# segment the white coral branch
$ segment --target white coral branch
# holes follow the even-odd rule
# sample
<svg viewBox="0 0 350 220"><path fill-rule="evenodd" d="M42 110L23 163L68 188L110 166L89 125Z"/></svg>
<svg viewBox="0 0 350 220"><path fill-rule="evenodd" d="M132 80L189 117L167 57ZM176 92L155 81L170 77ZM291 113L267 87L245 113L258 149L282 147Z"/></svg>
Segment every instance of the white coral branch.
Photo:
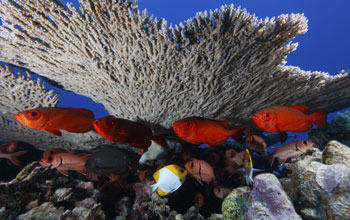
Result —
<svg viewBox="0 0 350 220"><path fill-rule="evenodd" d="M28 72L26 77L19 73L15 75L10 68L4 66L0 66L0 109L1 113L9 119L13 119L12 115L17 112L29 109L43 107L51 107L55 106L59 100L59 95L52 90L45 90L44 82L42 84L39 78L37 81L32 80Z"/></svg>

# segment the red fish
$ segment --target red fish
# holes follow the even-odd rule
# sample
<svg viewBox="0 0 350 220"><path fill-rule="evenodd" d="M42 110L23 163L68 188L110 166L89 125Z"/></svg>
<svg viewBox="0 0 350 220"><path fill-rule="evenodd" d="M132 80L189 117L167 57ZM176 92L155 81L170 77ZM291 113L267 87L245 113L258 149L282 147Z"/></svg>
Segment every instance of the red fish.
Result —
<svg viewBox="0 0 350 220"><path fill-rule="evenodd" d="M14 141L11 141L11 142L4 144L0 145L0 150L4 152L11 153L15 151L17 147L18 142Z"/></svg>
<svg viewBox="0 0 350 220"><path fill-rule="evenodd" d="M57 136L61 136L63 134L58 130L62 129L70 132L79 133L83 133L92 130L92 123L94 119L94 113L86 109L72 108L50 107L46 107L44 108L40 108L24 111L14 114L14 118L21 124L27 127L35 129L45 130L52 134Z"/></svg>
<svg viewBox="0 0 350 220"><path fill-rule="evenodd" d="M216 186L218 187L215 187L213 191L215 196L221 199L224 199L226 196L232 192L233 188L226 187L220 186Z"/></svg>
<svg viewBox="0 0 350 220"><path fill-rule="evenodd" d="M59 172L65 175L68 175L67 170L74 170L83 174L86 175L86 170L85 165L86 161L90 158L91 154L83 154L63 153L55 153L57 154L52 154L48 157L47 158L43 158L38 162L43 166L52 165L52 167L57 168Z"/></svg>
<svg viewBox="0 0 350 220"><path fill-rule="evenodd" d="M293 141L279 147L273 147L271 148L277 151L273 154L266 157L270 162L270 166L272 166L275 158L279 158L280 160L280 165L282 165L288 158L297 157L301 156L303 154L309 149L313 146L314 143L310 141L304 140L300 140L296 141Z"/></svg>
<svg viewBox="0 0 350 220"><path fill-rule="evenodd" d="M130 120L119 118L112 116L108 116L98 119L93 122L93 126L95 129L101 136L110 141L122 144L128 144L134 147L143 149L148 148L151 144L151 140L153 140L152 130L147 126L140 123L134 122ZM163 146L162 143L158 143Z"/></svg>
<svg viewBox="0 0 350 220"><path fill-rule="evenodd" d="M225 167L223 170L222 174L228 173L228 176L232 176L233 174L237 173L236 169L244 164L244 159L245 151L242 151L237 153L235 150L231 149L225 152Z"/></svg>
<svg viewBox="0 0 350 220"><path fill-rule="evenodd" d="M44 152L43 155L44 158L48 158L50 155L60 153L71 153L75 152L72 150L68 150L60 148L51 148L53 149L49 149Z"/></svg>
<svg viewBox="0 0 350 220"><path fill-rule="evenodd" d="M246 144L253 150L262 153L268 153L267 146L267 145L263 138L257 135L253 134L253 135L247 137L246 140Z"/></svg>
<svg viewBox="0 0 350 220"><path fill-rule="evenodd" d="M7 153L0 150L0 158L4 158L7 159L17 166L20 167L21 167L20 161L17 158L17 157L22 155L28 152L26 151L28 150L22 151L11 153Z"/></svg>
<svg viewBox="0 0 350 220"><path fill-rule="evenodd" d="M325 111L319 111L312 114L307 114L309 110L308 106L296 105L294 106L271 106L259 111L252 116L252 120L256 127L263 131L268 132L280 132L284 131L293 132L305 132L311 129L314 123L321 128L326 128L326 117L327 115Z"/></svg>
<svg viewBox="0 0 350 220"><path fill-rule="evenodd" d="M241 127L235 129L229 130L229 126L227 122L223 121L208 119L200 117L191 117L180 120L173 123L173 128L178 137L185 141L196 144L205 144L209 146L219 146L223 144L230 136L238 142L241 143L243 142L242 136L245 128Z"/></svg>
<svg viewBox="0 0 350 220"><path fill-rule="evenodd" d="M203 182L207 183L209 185L214 179L215 181L215 177L214 173L213 168L210 164L203 160L198 160L194 159L185 163L185 167L190 175L200 182L200 183Z"/></svg>

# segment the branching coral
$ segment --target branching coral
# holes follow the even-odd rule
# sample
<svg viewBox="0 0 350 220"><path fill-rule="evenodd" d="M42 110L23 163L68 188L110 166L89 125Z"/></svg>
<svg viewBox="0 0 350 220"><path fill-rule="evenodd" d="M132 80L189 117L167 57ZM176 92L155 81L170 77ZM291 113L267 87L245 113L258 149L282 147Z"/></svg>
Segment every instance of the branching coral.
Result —
<svg viewBox="0 0 350 220"><path fill-rule="evenodd" d="M60 97L52 91L45 90L44 84L41 83L39 79L37 81L31 80L30 75L26 77L19 73L16 77L10 68L0 66L0 115L0 140L5 142L8 141L23 141L28 142L39 148L44 149L59 147L81 149L90 149L102 144L109 144L110 142L102 138L101 136L94 132L90 132L83 134L79 134L63 132L63 138L54 136L44 131L31 129L23 126L16 123L12 115L16 112L39 107L55 107Z"/></svg>
<svg viewBox="0 0 350 220"><path fill-rule="evenodd" d="M306 104L314 111L321 109L331 112L347 107L350 96L350 78L347 74L332 76L319 72L307 72L291 66L285 66L286 56L296 49L297 45L289 42L295 37L307 31L307 19L301 14L282 15L276 18L261 20L241 9L231 6L223 6L217 10L199 13L182 24L169 27L164 19L156 20L145 11L139 12L136 3L121 0L109 1L80 0L80 12L71 5L65 6L58 1L50 0L19 0L9 1L5 0L0 3L0 16L4 22L0 32L0 60L29 69L60 84L67 90L90 97L95 101L103 104L108 112L113 115L134 120L138 119L168 127L174 120L192 115L229 120L233 125L248 120L253 112L266 106L274 104Z"/></svg>
<svg viewBox="0 0 350 220"><path fill-rule="evenodd" d="M51 107L56 106L59 99L59 95L55 94L53 90L49 91L45 90L44 84L40 82L40 78L37 81L31 80L29 73L27 77L24 76L19 73L16 77L9 67L0 66L0 110L3 116L4 116L8 119L13 119L12 115L17 112L29 109L41 107Z"/></svg>

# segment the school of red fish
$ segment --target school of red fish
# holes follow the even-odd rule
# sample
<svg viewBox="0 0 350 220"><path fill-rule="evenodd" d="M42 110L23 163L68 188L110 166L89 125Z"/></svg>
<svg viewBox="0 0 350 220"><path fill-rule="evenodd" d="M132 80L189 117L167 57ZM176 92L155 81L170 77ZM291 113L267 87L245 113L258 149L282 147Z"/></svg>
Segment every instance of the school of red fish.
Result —
<svg viewBox="0 0 350 220"><path fill-rule="evenodd" d="M187 143L206 146L212 151L207 158L192 158L184 146L182 150L183 164L158 167L158 171L153 176L156 182L152 187L153 191L157 190L163 196L176 191L184 181L187 174L203 185L213 186L213 193L219 198L224 198L233 188L218 184L217 179L224 175L232 176L237 174L243 177L247 185L253 185L253 172L267 172L267 171L254 168L253 152L256 152L264 158L269 166L273 166L275 159L281 166L288 158L295 158L300 156L314 145L310 140L298 140L289 142L279 147L271 147L275 152L270 154L262 132L274 133L293 132L305 132L311 129L314 124L321 128L326 128L326 112L321 111L310 114L307 106L296 105L292 106L276 106L268 106L252 115L251 120L257 129L241 127L230 129L227 121L217 120L200 117L189 117L178 120L173 123L173 129L178 138ZM109 141L121 144L126 144L139 149L139 154L143 154L151 146L168 148L166 138L172 134L160 134L154 135L151 128L144 124L112 116L95 119L93 112L86 109L53 107L44 107L16 113L14 117L20 124L29 128L44 130L56 136L62 136L61 130L77 133L83 133L93 130ZM112 181L123 180L129 171L130 173L135 163L131 161L127 151L110 148L103 148L100 152L86 153L78 153L72 150L67 150L59 148L53 148L46 151L39 163L43 166L49 165L63 174L68 176L70 170L76 171L85 175L93 180L98 180L102 176L106 176ZM17 157L23 155L26 151L15 152L15 148L11 142L0 146L0 158L5 158L20 167L21 165ZM230 138L241 144L243 143L245 135L246 150L238 152L233 149L226 149L222 157L217 150L222 145ZM147 171L138 171L140 181L144 181ZM220 164L224 164L221 172L215 172ZM203 195L197 195L198 200L203 200Z"/></svg>

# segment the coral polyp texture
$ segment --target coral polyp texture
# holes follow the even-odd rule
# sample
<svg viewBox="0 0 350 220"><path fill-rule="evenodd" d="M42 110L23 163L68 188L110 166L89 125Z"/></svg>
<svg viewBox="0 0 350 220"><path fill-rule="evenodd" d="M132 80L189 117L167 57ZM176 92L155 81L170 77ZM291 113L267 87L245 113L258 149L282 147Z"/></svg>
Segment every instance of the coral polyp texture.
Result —
<svg viewBox="0 0 350 220"><path fill-rule="evenodd" d="M28 69L59 84L65 89L92 98L95 102L102 103L108 112L112 115L133 120L137 119L169 128L174 120L193 115L228 120L232 125L247 122L254 111L267 106L277 104L303 104L309 106L312 112L322 109L331 112L347 107L350 96L350 77L346 74L331 76L326 73L305 71L293 66L285 66L287 55L296 49L297 44L289 41L307 31L307 20L303 14L280 15L276 18L262 20L233 5L223 6L219 9L202 12L176 26L168 25L166 20L153 18L145 11L139 12L136 2L118 0L112 1L104 1L80 0L80 11L68 3L67 7L58 1L41 0L11 1L3 0L0 4L0 14L3 24L0 30L0 60L4 62Z"/></svg>

